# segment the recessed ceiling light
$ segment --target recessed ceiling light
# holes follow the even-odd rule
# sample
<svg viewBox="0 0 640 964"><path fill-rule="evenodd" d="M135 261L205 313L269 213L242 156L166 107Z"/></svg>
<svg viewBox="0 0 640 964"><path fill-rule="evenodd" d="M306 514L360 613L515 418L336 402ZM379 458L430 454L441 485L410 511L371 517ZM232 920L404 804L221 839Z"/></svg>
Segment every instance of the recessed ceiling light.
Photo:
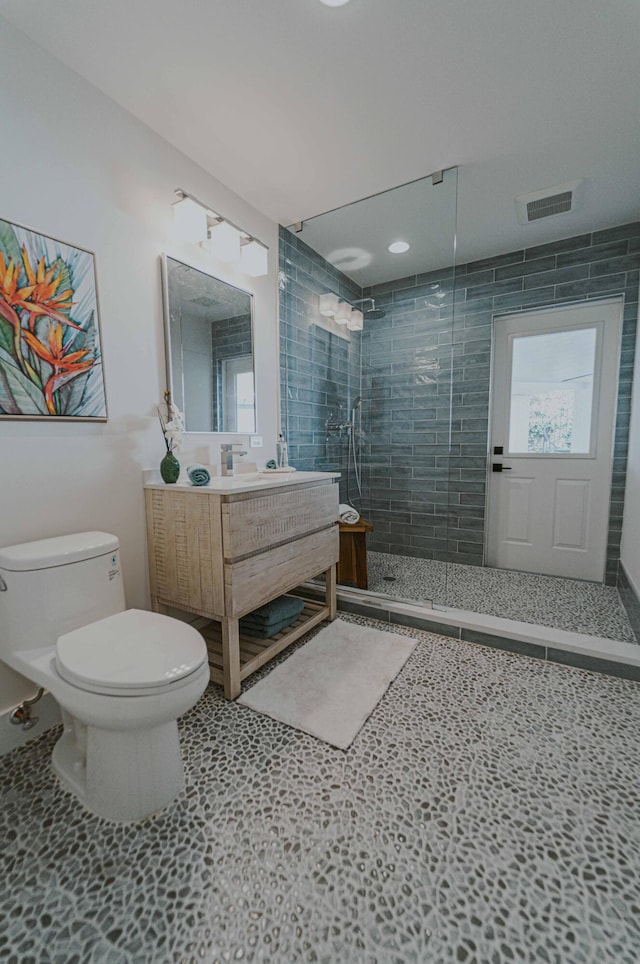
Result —
<svg viewBox="0 0 640 964"><path fill-rule="evenodd" d="M346 4L350 0L321 0L322 3L328 6L333 7L338 7Z"/></svg>
<svg viewBox="0 0 640 964"><path fill-rule="evenodd" d="M388 246L389 252L394 253L404 253L409 250L410 244L405 241L400 240L392 243Z"/></svg>

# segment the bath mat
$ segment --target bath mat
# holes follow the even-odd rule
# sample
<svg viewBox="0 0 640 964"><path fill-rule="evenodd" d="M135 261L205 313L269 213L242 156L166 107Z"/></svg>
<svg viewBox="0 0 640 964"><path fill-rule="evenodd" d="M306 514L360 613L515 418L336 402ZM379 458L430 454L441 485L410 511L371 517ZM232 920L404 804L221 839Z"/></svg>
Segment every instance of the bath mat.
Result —
<svg viewBox="0 0 640 964"><path fill-rule="evenodd" d="M341 749L347 749L417 645L416 639L347 622L338 619L327 626L270 673L239 697L238 703L287 724Z"/></svg>

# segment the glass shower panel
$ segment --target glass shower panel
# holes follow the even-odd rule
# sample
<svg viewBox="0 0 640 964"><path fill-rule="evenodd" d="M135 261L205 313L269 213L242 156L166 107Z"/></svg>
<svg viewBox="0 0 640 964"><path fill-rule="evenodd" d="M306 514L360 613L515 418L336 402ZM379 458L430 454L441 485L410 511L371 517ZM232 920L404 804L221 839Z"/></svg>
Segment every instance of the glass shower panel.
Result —
<svg viewBox="0 0 640 964"><path fill-rule="evenodd" d="M446 490L446 546L441 558L445 561L443 578L439 585L443 591L434 598L434 606L472 610L479 609L477 594L486 591L482 584L479 589L469 573L480 573L484 562L485 507L493 313L491 300L485 289L492 275L489 265L481 262L453 266L448 310L451 337L450 352L450 427Z"/></svg>
<svg viewBox="0 0 640 964"><path fill-rule="evenodd" d="M448 501L453 333L452 323L457 183L457 171L452 169L365 199L281 231L280 298L282 389L282 422L288 437L292 462L297 468L336 469L341 472L341 502L354 506L368 530L361 533L342 526L341 542L367 545L367 570L341 568L342 582L380 594L428 602L445 594L448 545ZM399 240L409 243L406 253L391 253L388 247Z"/></svg>
<svg viewBox="0 0 640 964"><path fill-rule="evenodd" d="M320 296L332 291L345 303L352 303L360 293L359 287L325 260L305 242L300 234L281 228L279 251L279 286L281 427L287 441L290 464L301 470L342 472L352 404L360 393L360 332L341 326L319 312ZM341 482L341 502L347 498L347 479Z"/></svg>

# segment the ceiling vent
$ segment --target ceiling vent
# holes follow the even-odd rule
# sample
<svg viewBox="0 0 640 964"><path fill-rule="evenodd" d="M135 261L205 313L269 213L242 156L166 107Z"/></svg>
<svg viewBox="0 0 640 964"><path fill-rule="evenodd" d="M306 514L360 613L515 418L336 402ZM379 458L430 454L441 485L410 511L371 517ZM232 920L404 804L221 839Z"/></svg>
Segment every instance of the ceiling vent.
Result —
<svg viewBox="0 0 640 964"><path fill-rule="evenodd" d="M579 209L582 205L582 197L584 180L580 179L568 183L528 194L515 197L518 223L526 224L546 218L573 212Z"/></svg>

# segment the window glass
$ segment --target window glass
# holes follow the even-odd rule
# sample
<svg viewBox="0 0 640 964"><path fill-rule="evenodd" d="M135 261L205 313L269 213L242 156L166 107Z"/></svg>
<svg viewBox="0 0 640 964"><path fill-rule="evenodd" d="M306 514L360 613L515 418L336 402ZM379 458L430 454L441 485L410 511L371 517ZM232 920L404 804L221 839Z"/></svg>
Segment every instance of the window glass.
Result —
<svg viewBox="0 0 640 964"><path fill-rule="evenodd" d="M588 454L590 450L596 343L596 328L584 328L536 335L514 336L512 340L512 362L509 427L509 451L513 454Z"/></svg>

